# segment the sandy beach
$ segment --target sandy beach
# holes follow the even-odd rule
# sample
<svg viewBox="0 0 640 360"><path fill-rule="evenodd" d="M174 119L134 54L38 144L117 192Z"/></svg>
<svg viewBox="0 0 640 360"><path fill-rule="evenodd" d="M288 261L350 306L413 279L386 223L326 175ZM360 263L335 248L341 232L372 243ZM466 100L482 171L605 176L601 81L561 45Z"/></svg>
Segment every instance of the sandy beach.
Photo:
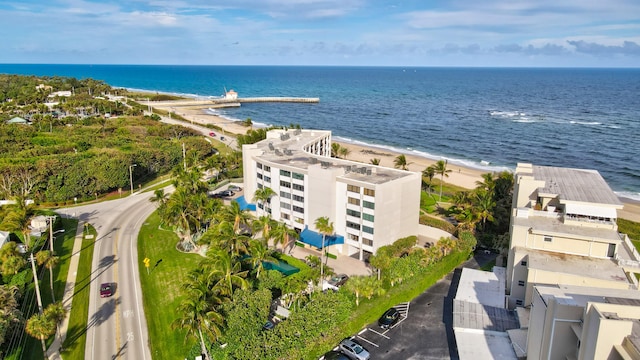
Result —
<svg viewBox="0 0 640 360"><path fill-rule="evenodd" d="M208 124L220 127L223 135L245 134L249 129L239 121L230 120L219 116L205 113L206 108L183 107L159 102L151 102L151 106L162 110L174 112L195 124ZM380 159L380 166L394 168L394 160L400 153L385 149L335 141L350 150L345 159L366 163L370 163L371 159L376 158ZM476 187L476 181L482 181L481 175L487 172L480 170L452 164L448 164L447 168L451 170L445 178L445 182L465 188L472 189ZM640 223L640 202L625 198L620 198L624 205L624 209L617 212L619 217ZM409 171L422 172L425 168L439 161L423 157L405 154ZM435 178L440 178L437 174Z"/></svg>

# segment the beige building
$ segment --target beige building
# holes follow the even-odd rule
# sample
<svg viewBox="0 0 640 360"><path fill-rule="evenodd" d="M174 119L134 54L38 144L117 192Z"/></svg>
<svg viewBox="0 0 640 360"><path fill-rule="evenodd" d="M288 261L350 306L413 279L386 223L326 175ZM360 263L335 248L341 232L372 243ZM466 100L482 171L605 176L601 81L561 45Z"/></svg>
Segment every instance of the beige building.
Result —
<svg viewBox="0 0 640 360"><path fill-rule="evenodd" d="M526 359L569 359L586 360L609 359L640 359L640 292L633 290L616 290L562 285L564 286L534 286L528 332L526 347Z"/></svg>
<svg viewBox="0 0 640 360"><path fill-rule="evenodd" d="M640 267L640 257L626 235L618 233L616 222L617 210L622 208L622 204L599 173L594 170L576 169L518 164L516 170L510 232L510 244L507 267L507 303L510 308L517 306L528 306L532 303L533 286L537 284L562 284L617 289L637 289L638 283L634 274Z"/></svg>
<svg viewBox="0 0 640 360"><path fill-rule="evenodd" d="M331 131L294 129L268 131L266 139L255 144L243 145L244 187L248 202L253 202L252 197L256 190L265 187L271 188L275 194L267 204L257 203L257 216L269 213L273 219L284 222L301 233L301 241L316 248L321 248L321 238L314 226L316 219L327 216L334 225L335 236L329 237L325 244L333 254L352 256L362 260L382 246L390 244L400 238L418 234L421 174L335 158L331 158Z"/></svg>

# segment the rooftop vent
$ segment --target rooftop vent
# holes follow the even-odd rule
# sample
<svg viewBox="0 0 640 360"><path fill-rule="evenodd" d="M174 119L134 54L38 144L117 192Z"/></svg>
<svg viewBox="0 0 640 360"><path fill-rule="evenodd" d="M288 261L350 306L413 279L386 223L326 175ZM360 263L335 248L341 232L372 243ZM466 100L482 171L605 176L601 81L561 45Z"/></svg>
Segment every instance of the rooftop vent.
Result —
<svg viewBox="0 0 640 360"><path fill-rule="evenodd" d="M270 142L268 145L269 149L273 151L274 149L273 143Z"/></svg>

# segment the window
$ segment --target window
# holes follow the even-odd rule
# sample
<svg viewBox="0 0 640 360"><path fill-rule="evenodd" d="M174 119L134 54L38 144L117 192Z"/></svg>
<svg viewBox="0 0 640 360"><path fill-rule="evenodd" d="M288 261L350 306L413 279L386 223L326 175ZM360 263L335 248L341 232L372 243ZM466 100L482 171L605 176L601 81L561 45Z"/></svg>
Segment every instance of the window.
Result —
<svg viewBox="0 0 640 360"><path fill-rule="evenodd" d="M289 220L290 218L289 214L282 213L281 215L281 219L285 220Z"/></svg>
<svg viewBox="0 0 640 360"><path fill-rule="evenodd" d="M348 234L348 238L351 240L358 242L359 240L359 236L357 235L352 234Z"/></svg>
<svg viewBox="0 0 640 360"><path fill-rule="evenodd" d="M518 281L518 286L523 286L525 285L525 281L521 280Z"/></svg>
<svg viewBox="0 0 640 360"><path fill-rule="evenodd" d="M263 203L259 203L257 204L258 208L263 209L264 209L264 204Z"/></svg>
<svg viewBox="0 0 640 360"><path fill-rule="evenodd" d="M527 262L528 261L524 260L522 261L521 261L520 265L523 266L527 266Z"/></svg>
<svg viewBox="0 0 640 360"><path fill-rule="evenodd" d="M373 240L365 238L363 238L362 241L363 245L372 246L373 246Z"/></svg>
<svg viewBox="0 0 640 360"><path fill-rule="evenodd" d="M346 224L347 227L350 228L358 230L360 230L360 225L349 221L347 221Z"/></svg>
<svg viewBox="0 0 640 360"><path fill-rule="evenodd" d="M296 206L293 206L293 210L300 213L304 213L304 208Z"/></svg>
<svg viewBox="0 0 640 360"><path fill-rule="evenodd" d="M282 187L291 188L291 184L292 183L281 180L280 182L280 186Z"/></svg>
<svg viewBox="0 0 640 360"><path fill-rule="evenodd" d="M523 304L523 300L516 300L516 305L518 306L522 306Z"/></svg>
<svg viewBox="0 0 640 360"><path fill-rule="evenodd" d="M258 189L262 189L263 187L263 185L259 183L258 182L257 187Z"/></svg>
<svg viewBox="0 0 640 360"><path fill-rule="evenodd" d="M360 193L360 188L359 186L351 185L347 185L347 190L351 192Z"/></svg>
<svg viewBox="0 0 640 360"><path fill-rule="evenodd" d="M281 191L280 192L280 197L284 198L289 199L291 198L291 194L287 192Z"/></svg>
<svg viewBox="0 0 640 360"><path fill-rule="evenodd" d="M304 197L296 195L293 195L293 200L300 202L304 202Z"/></svg>
<svg viewBox="0 0 640 360"><path fill-rule="evenodd" d="M267 176L264 176L264 182L268 182L269 183L271 182L271 178Z"/></svg>
<svg viewBox="0 0 640 360"><path fill-rule="evenodd" d="M293 189L296 190L300 191L304 191L304 187L303 185L293 184Z"/></svg>
<svg viewBox="0 0 640 360"><path fill-rule="evenodd" d="M369 189L365 188L364 191L364 195L373 196L374 198L375 194L375 190L371 189Z"/></svg>
<svg viewBox="0 0 640 360"><path fill-rule="evenodd" d="M365 201L363 201L363 207L371 209L375 209L375 204L371 202Z"/></svg>
<svg viewBox="0 0 640 360"><path fill-rule="evenodd" d="M257 176L258 179L262 179L263 177L264 176L260 173L258 173Z"/></svg>
<svg viewBox="0 0 640 360"><path fill-rule="evenodd" d="M280 175L283 176L287 177L291 177L291 172L284 170L280 170Z"/></svg>
<svg viewBox="0 0 640 360"><path fill-rule="evenodd" d="M295 217L294 216L294 220L296 223L303 224L304 224L304 220L303 218Z"/></svg>
<svg viewBox="0 0 640 360"><path fill-rule="evenodd" d="M280 203L280 207L284 209L291 209L291 205L287 203L281 202Z"/></svg>
<svg viewBox="0 0 640 360"><path fill-rule="evenodd" d="M355 198L349 197L348 198L348 203L350 204L357 205L359 206L360 204L360 200Z"/></svg>
<svg viewBox="0 0 640 360"><path fill-rule="evenodd" d="M264 166L260 163L256 163L256 165L258 169L262 169L263 167Z"/></svg>
<svg viewBox="0 0 640 360"><path fill-rule="evenodd" d="M304 180L304 175L302 174L297 173L293 172L292 175L293 178L296 179L300 180Z"/></svg>
<svg viewBox="0 0 640 360"><path fill-rule="evenodd" d="M371 227L370 227L363 225L362 228L363 232L368 232L366 233L372 234L374 233L374 229Z"/></svg>
<svg viewBox="0 0 640 360"><path fill-rule="evenodd" d="M349 209L346 210L347 215L348 215L360 218L361 215L360 212Z"/></svg>
<svg viewBox="0 0 640 360"><path fill-rule="evenodd" d="M553 238L552 236L544 236L544 241L547 242L552 242Z"/></svg>
<svg viewBox="0 0 640 360"><path fill-rule="evenodd" d="M269 172L270 172L270 166L266 166L266 164L263 168L264 171Z"/></svg>
<svg viewBox="0 0 640 360"><path fill-rule="evenodd" d="M369 214L363 213L362 219L363 218L365 220L369 221L374 222L374 216Z"/></svg>

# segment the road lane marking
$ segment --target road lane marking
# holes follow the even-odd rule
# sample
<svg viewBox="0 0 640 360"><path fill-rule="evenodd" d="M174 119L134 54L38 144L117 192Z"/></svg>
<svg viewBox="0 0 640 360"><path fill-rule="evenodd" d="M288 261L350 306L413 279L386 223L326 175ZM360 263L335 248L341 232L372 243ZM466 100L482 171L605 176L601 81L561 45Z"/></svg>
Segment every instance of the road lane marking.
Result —
<svg viewBox="0 0 640 360"><path fill-rule="evenodd" d="M375 329L368 328L370 332L372 332L386 338L386 339L390 339L391 338L385 335L388 331L387 329L384 333L381 333L377 331L373 330Z"/></svg>
<svg viewBox="0 0 640 360"><path fill-rule="evenodd" d="M362 337L358 335L357 337L362 340L376 347L379 347L379 345L377 345L377 344L370 341L365 338Z"/></svg>
<svg viewBox="0 0 640 360"><path fill-rule="evenodd" d="M114 260L113 258L114 266L114 281L116 285L115 304L116 328L116 359L120 359L120 352L119 350L121 345L120 330L120 320L118 308L118 302L120 291L117 291L120 286L118 282L118 247L117 245L120 231L119 228L115 235L114 240Z"/></svg>

